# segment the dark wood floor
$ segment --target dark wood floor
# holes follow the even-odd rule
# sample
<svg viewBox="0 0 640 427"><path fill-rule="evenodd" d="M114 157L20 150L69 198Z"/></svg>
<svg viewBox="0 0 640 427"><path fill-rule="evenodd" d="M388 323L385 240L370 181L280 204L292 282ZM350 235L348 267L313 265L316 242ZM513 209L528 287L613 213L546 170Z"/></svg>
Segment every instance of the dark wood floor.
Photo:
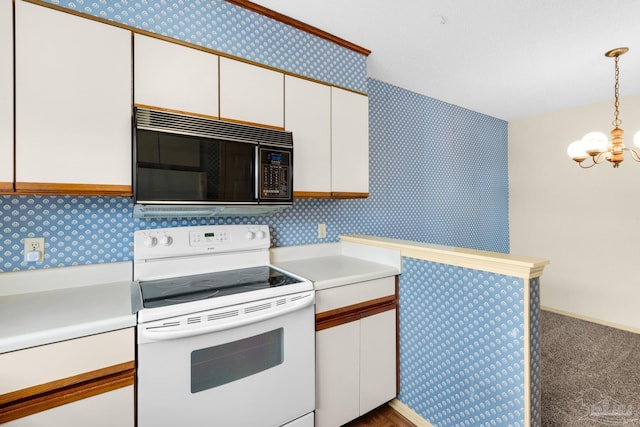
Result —
<svg viewBox="0 0 640 427"><path fill-rule="evenodd" d="M345 425L345 427L417 427L412 423L390 406L385 404L376 409Z"/></svg>

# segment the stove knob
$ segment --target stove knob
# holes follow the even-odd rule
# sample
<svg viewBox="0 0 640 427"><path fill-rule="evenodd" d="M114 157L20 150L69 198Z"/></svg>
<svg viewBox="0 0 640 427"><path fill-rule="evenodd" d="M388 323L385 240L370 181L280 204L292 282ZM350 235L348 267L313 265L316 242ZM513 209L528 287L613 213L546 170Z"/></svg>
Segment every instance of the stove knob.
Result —
<svg viewBox="0 0 640 427"><path fill-rule="evenodd" d="M249 231L245 234L245 238L248 240L252 240L256 237L255 236L254 232Z"/></svg>
<svg viewBox="0 0 640 427"><path fill-rule="evenodd" d="M156 246L157 242L157 238L152 236L146 236L143 242L144 246L148 247L152 247Z"/></svg>
<svg viewBox="0 0 640 427"><path fill-rule="evenodd" d="M255 233L255 238L260 240L265 238L265 232L260 230Z"/></svg>
<svg viewBox="0 0 640 427"><path fill-rule="evenodd" d="M171 236L163 235L158 239L158 243L163 246L170 246L173 242L173 240Z"/></svg>

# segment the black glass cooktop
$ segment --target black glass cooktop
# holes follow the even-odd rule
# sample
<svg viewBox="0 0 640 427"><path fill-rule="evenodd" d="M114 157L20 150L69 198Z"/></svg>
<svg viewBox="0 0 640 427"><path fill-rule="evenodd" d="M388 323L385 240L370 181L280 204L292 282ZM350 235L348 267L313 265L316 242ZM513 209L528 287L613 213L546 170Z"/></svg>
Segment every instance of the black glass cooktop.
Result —
<svg viewBox="0 0 640 427"><path fill-rule="evenodd" d="M268 266L260 266L249 268L232 270L219 272L140 282L143 304L144 308L152 308L205 299L218 297L286 285L300 282L301 281Z"/></svg>

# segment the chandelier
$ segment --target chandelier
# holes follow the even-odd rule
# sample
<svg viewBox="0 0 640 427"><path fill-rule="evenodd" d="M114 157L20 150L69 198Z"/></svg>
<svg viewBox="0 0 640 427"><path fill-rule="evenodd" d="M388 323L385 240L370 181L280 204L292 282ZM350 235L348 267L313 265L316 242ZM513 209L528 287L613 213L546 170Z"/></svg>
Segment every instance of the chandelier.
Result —
<svg viewBox="0 0 640 427"><path fill-rule="evenodd" d="M636 150L625 147L622 136L624 132L620 127L622 122L619 117L619 57L628 51L628 47L621 47L609 51L605 53L605 57L613 57L615 60L615 84L614 119L612 123L614 127L611 131L611 138L610 142L603 132L589 132L580 140L575 141L569 145L567 151L570 157L582 168L590 168L605 161L610 162L614 168L618 168L620 164L624 159L623 155L625 151L630 154L634 161L640 162L640 153ZM634 144L640 148L640 131L634 137Z"/></svg>

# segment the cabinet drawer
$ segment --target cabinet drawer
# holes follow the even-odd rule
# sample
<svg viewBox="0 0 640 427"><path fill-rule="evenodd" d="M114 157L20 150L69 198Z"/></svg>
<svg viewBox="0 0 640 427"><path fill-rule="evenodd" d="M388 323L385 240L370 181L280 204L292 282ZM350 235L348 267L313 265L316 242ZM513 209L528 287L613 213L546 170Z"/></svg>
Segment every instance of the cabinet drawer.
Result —
<svg viewBox="0 0 640 427"><path fill-rule="evenodd" d="M12 392L80 375L88 372L100 370L112 366L133 361L135 357L134 328L129 328L121 330L89 336L67 341L6 353L0 355L0 402L2 395Z"/></svg>
<svg viewBox="0 0 640 427"><path fill-rule="evenodd" d="M316 313L320 313L365 302L392 295L395 295L395 276L383 278L347 285L321 290L316 293Z"/></svg>
<svg viewBox="0 0 640 427"><path fill-rule="evenodd" d="M5 427L48 427L53 426L76 427L84 427L88 426L95 427L133 427L135 423L134 404L134 386L125 387L60 406L2 424Z"/></svg>

